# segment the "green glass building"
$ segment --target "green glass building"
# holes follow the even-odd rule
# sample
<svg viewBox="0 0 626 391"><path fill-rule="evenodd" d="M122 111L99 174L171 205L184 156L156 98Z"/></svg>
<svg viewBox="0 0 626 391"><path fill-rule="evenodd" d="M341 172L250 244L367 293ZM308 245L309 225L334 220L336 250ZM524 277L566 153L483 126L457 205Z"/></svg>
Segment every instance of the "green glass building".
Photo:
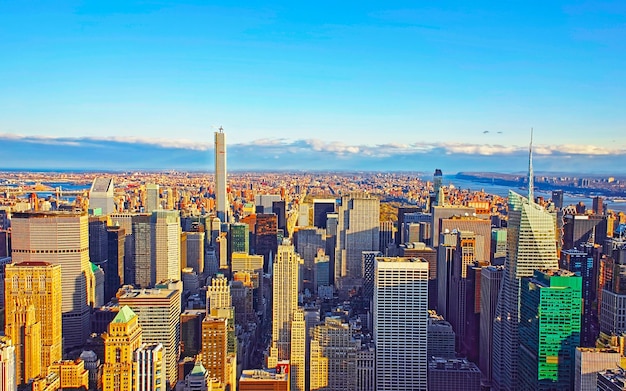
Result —
<svg viewBox="0 0 626 391"><path fill-rule="evenodd" d="M575 348L580 345L582 306L582 278L567 270L534 271L534 277L522 278L521 292L519 334L520 346L518 372L519 390L572 390L574 382Z"/></svg>
<svg viewBox="0 0 626 391"><path fill-rule="evenodd" d="M240 252L244 253L249 254L249 228L248 224L242 223L236 223L230 225L230 230L231 238L230 242L232 247L232 252Z"/></svg>

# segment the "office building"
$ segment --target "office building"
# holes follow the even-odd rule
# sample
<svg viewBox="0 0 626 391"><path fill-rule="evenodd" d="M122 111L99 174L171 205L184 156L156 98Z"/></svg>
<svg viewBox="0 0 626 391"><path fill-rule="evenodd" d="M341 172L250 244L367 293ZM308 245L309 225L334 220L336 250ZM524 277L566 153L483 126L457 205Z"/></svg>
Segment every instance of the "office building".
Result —
<svg viewBox="0 0 626 391"><path fill-rule="evenodd" d="M616 368L603 371L599 372L597 376L597 391L626 391L626 371L621 368Z"/></svg>
<svg viewBox="0 0 626 391"><path fill-rule="evenodd" d="M347 294L349 290L361 288L363 283L362 266L362 251L379 251L379 228L380 200L372 195L363 193L346 195L342 197L338 215L337 239L335 259L335 285L342 295Z"/></svg>
<svg viewBox="0 0 626 391"><path fill-rule="evenodd" d="M325 229L310 227L306 227L298 230L295 234L295 239L296 251L302 258L304 263L301 272L301 282L303 290L307 288L312 291L316 288L314 283L315 277L315 259L320 249L325 251L326 247L326 233Z"/></svg>
<svg viewBox="0 0 626 391"><path fill-rule="evenodd" d="M293 245L280 245L273 264L273 278L272 307L273 311L272 328L272 342L270 355L272 359L268 364L268 367L275 367L278 361L289 360L291 356L291 326L294 319L294 314L298 308L298 291L299 272L300 266L303 262L300 256L296 253Z"/></svg>
<svg viewBox="0 0 626 391"><path fill-rule="evenodd" d="M574 391L597 390L597 380L598 372L607 370L618 367L621 360L621 356L618 350L610 348L605 349L597 348L585 348L577 347L575 354L575 362Z"/></svg>
<svg viewBox="0 0 626 391"><path fill-rule="evenodd" d="M388 258L382 257L376 259L375 268L374 307L374 339L376 343L376 391L391 390L398 391L407 390L427 390L427 366L428 272L428 262L415 258Z"/></svg>
<svg viewBox="0 0 626 391"><path fill-rule="evenodd" d="M250 236L249 225L245 223L235 223L230 225L230 233L231 253L241 253L250 254L250 245L249 241Z"/></svg>
<svg viewBox="0 0 626 391"><path fill-rule="evenodd" d="M214 132L214 140L215 184L216 212L219 219L224 222L230 222L230 210L228 201L227 186L227 169L226 146L226 136L221 127L220 127L219 132Z"/></svg>
<svg viewBox="0 0 626 391"><path fill-rule="evenodd" d="M395 237L395 241L397 245L408 242L409 241L406 235L406 226L410 222L405 218L409 214L422 214L421 208L416 206L405 206L398 208L397 217L397 225L398 231ZM426 220L430 222L432 218L429 214Z"/></svg>
<svg viewBox="0 0 626 391"><path fill-rule="evenodd" d="M429 315L427 329L427 357L430 358L434 356L445 358L456 358L455 339L455 333L451 324L435 312L429 310Z"/></svg>
<svg viewBox="0 0 626 391"><path fill-rule="evenodd" d="M148 344L144 343L135 350L133 355L134 365L134 378L133 382L135 391L166 391L166 376L167 372L165 366L165 355L162 343L152 344Z"/></svg>
<svg viewBox="0 0 626 391"><path fill-rule="evenodd" d="M89 193L89 209L101 209L103 215L108 215L116 212L116 208L114 200L114 187L113 178L97 177L93 181Z"/></svg>
<svg viewBox="0 0 626 391"><path fill-rule="evenodd" d="M108 257L108 249L107 224L108 218L105 216L88 216L89 236L89 256L90 262L100 265L104 265L107 261Z"/></svg>
<svg viewBox="0 0 626 391"><path fill-rule="evenodd" d="M306 357L307 351L306 345L307 339L307 331L304 311L299 307L293 314L293 319L291 323L290 367L291 389L295 391L305 391L305 384L307 383L306 374L306 362L308 361Z"/></svg>
<svg viewBox="0 0 626 391"><path fill-rule="evenodd" d="M287 232L287 224L286 207L286 203L283 199L278 201L272 201L272 208L271 212L277 216L277 222L278 230L283 232L283 233Z"/></svg>
<svg viewBox="0 0 626 391"><path fill-rule="evenodd" d="M327 213L335 213L336 199L313 199L313 227L325 229L327 228Z"/></svg>
<svg viewBox="0 0 626 391"><path fill-rule="evenodd" d="M130 307L124 305L120 309L108 328L108 332L103 335L105 351L103 370L103 391L134 391L133 382L133 355L136 349L140 347L142 342L142 328L139 323L139 318Z"/></svg>
<svg viewBox="0 0 626 391"><path fill-rule="evenodd" d="M454 231L473 232L475 236L475 257L476 261L485 262L489 262L490 258L491 242L492 233L490 220L479 218L475 216L464 216L454 216L447 218L443 218L439 221L441 229L441 232Z"/></svg>
<svg viewBox="0 0 626 391"><path fill-rule="evenodd" d="M374 274L376 258L378 257L382 257L383 253L376 251L362 251L362 257L363 291L363 297L371 302L373 299L375 278Z"/></svg>
<svg viewBox="0 0 626 391"><path fill-rule="evenodd" d="M138 317L139 323L143 330L142 341L148 344L162 344L164 348L167 380L170 385L175 385L177 380L177 364L180 341L181 292L177 289L128 289L121 293L118 299L120 306L128 305Z"/></svg>
<svg viewBox="0 0 626 391"><path fill-rule="evenodd" d="M596 286L595 281L596 277L596 273L594 269L594 258L585 252L576 249L562 250L559 264L560 268L574 273L582 278L582 288L583 310L581 328L581 346L588 347L594 347L597 334L597 325L596 323L597 309L594 309L594 302L596 295Z"/></svg>
<svg viewBox="0 0 626 391"><path fill-rule="evenodd" d="M492 265L504 265L504 261L506 256L507 234L507 230L504 228L494 228L491 232L491 248L490 257Z"/></svg>
<svg viewBox="0 0 626 391"><path fill-rule="evenodd" d="M438 291L439 275L437 267L438 265L437 251L422 242L410 242L399 245L397 256L406 257L416 257L425 259L429 264L429 308L433 309L437 308L437 302L439 295Z"/></svg>
<svg viewBox="0 0 626 391"><path fill-rule="evenodd" d="M79 357L84 363L84 367L88 370L89 374L89 390L103 390L102 381L102 373L103 367L101 364L100 360L95 352L91 350L83 350Z"/></svg>
<svg viewBox="0 0 626 391"><path fill-rule="evenodd" d="M5 272L5 335L10 338L15 348L16 378L17 384L23 384L29 380L41 375L45 375L49 365L61 359L63 350L62 341L62 294L61 290L62 282L61 266L41 261L25 261L7 265Z"/></svg>
<svg viewBox="0 0 626 391"><path fill-rule="evenodd" d="M563 218L563 237L562 248L566 250L577 248L581 245L587 243L604 244L607 237L607 216L601 215L577 214L566 214Z"/></svg>
<svg viewBox="0 0 626 391"><path fill-rule="evenodd" d="M87 390L89 386L89 372L85 367L85 362L79 358L75 360L63 360L55 362L48 367L48 373L55 373L59 376L60 388L62 390Z"/></svg>
<svg viewBox="0 0 626 391"><path fill-rule="evenodd" d="M105 275L104 302L107 303L114 297L117 290L125 281L125 241L126 235L124 229L118 226L109 226L107 229L107 262L104 269Z"/></svg>
<svg viewBox="0 0 626 391"><path fill-rule="evenodd" d="M156 279L156 268L153 263L152 250L153 247L152 242L153 239L151 221L151 215L148 214L132 215L132 231L130 256L126 258L125 267L125 271L134 276L131 280L133 285L137 287L146 288L152 287Z"/></svg>
<svg viewBox="0 0 626 391"><path fill-rule="evenodd" d="M343 322L341 317L325 317L324 323L314 327L312 333L310 353L311 370L310 389L315 390L321 389L325 390L348 391L356 389L356 356L360 349L360 341L353 338L353 333L348 324Z"/></svg>
<svg viewBox="0 0 626 391"><path fill-rule="evenodd" d="M143 212L150 214L154 211L160 209L160 200L159 185L155 184L146 184L145 189L145 201L144 208Z"/></svg>
<svg viewBox="0 0 626 391"><path fill-rule="evenodd" d="M206 310L196 310L188 309L182 313L180 318L181 330L181 358L190 357L194 357L201 351L202 322L206 315Z"/></svg>
<svg viewBox="0 0 626 391"><path fill-rule="evenodd" d="M488 266L481 269L480 296L480 304L479 355L479 367L485 380L485 384L490 385L492 380L493 339L493 324L495 316L497 302L501 284L504 266Z"/></svg>
<svg viewBox="0 0 626 391"><path fill-rule="evenodd" d="M496 390L515 390L520 380L517 375L518 369L519 337L518 332L519 320L520 280L524 277L532 277L534 270L551 270L558 269L558 260L556 250L555 217L542 207L512 191L509 194L509 216L507 236L507 254L500 293L496 310L493 332L493 382Z"/></svg>
<svg viewBox="0 0 626 391"><path fill-rule="evenodd" d="M72 347L81 346L90 334L90 304L95 301L94 278L89 260L88 217L79 213L69 212L26 212L13 214L12 225L13 234L12 247L12 258L14 263L29 262L47 262L62 266L61 284L64 349Z"/></svg>
<svg viewBox="0 0 626 391"><path fill-rule="evenodd" d="M16 364L15 347L9 337L5 336L0 336L0 391L13 391L17 389L16 376Z"/></svg>
<svg viewBox="0 0 626 391"><path fill-rule="evenodd" d="M481 372L475 364L465 359L435 357L429 358L428 367L428 391L447 391L451 390L460 391L481 391Z"/></svg>
<svg viewBox="0 0 626 391"><path fill-rule="evenodd" d="M202 322L201 359L203 365L211 378L215 378L225 385L228 379L227 361L228 351L228 328L227 319L208 315Z"/></svg>
<svg viewBox="0 0 626 391"><path fill-rule="evenodd" d="M182 234L186 234L186 239L183 251L185 255L185 261L184 266L191 268L200 275L204 274L205 252L205 232L185 232Z"/></svg>
<svg viewBox="0 0 626 391"><path fill-rule="evenodd" d="M179 382L176 387L176 391L212 391L212 383L209 377L209 373L203 366L201 361L197 360L191 371L186 375L183 382Z"/></svg>
<svg viewBox="0 0 626 391"><path fill-rule="evenodd" d="M277 216L274 214L256 214L255 237L255 253L259 255L263 255L265 261L264 265L269 265L272 261L272 256L276 255L278 244L278 225Z"/></svg>
<svg viewBox="0 0 626 391"><path fill-rule="evenodd" d="M436 249L439 245L440 234L444 232L445 230L442 225L442 220L447 220L455 216L462 217L467 217L470 225L472 224L475 219L474 215L476 211L475 208L453 205L443 204L445 205L437 205L432 207L432 218L431 231L432 247ZM446 227L451 230L460 224L462 224L461 221L457 221L451 227ZM460 227L464 229L468 227ZM490 223L489 228L490 230Z"/></svg>
<svg viewBox="0 0 626 391"><path fill-rule="evenodd" d="M361 350L358 351L356 355L356 389L362 391L376 391L375 360L375 350L373 344L361 345Z"/></svg>
<svg viewBox="0 0 626 391"><path fill-rule="evenodd" d="M181 274L180 249L181 234L180 215L179 211L168 211L163 210L153 212L151 218L151 233L152 237L151 246L151 254L152 264L155 268L155 280L151 282L150 286L162 281L169 280L181 280Z"/></svg>
<svg viewBox="0 0 626 391"><path fill-rule="evenodd" d="M289 368L288 364L272 369L266 369L268 370L259 369L243 370L239 382L239 391L290 391L290 378L288 370L286 371L281 370L282 367Z"/></svg>
<svg viewBox="0 0 626 391"><path fill-rule="evenodd" d="M572 390L574 383L574 370L575 350L580 344L580 337L582 306L582 278L566 270L534 271L534 276L522 278L519 333L520 346L519 359L519 371L520 389L547 390Z"/></svg>

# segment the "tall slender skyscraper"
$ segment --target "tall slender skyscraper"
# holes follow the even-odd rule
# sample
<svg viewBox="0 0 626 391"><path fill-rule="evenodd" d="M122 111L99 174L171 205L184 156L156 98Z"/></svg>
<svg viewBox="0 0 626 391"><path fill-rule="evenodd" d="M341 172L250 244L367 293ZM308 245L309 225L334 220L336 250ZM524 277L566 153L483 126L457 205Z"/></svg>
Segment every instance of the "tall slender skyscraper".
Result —
<svg viewBox="0 0 626 391"><path fill-rule="evenodd" d="M532 156L532 130L529 150L529 176L528 181L529 197L526 198L512 191L509 192L508 201L507 253L501 289L498 298L493 329L493 385L495 390L505 390L512 391L518 389L519 336L521 278L526 277L533 277L534 270L551 269L558 269L558 262L555 229L556 225L555 216L533 201L534 194Z"/></svg>
<svg viewBox="0 0 626 391"><path fill-rule="evenodd" d="M217 217L223 222L228 222L228 212L227 183L226 152L226 138L222 127L220 127L219 132L215 132L215 192Z"/></svg>
<svg viewBox="0 0 626 391"><path fill-rule="evenodd" d="M165 211L161 210L152 212L151 221L151 263L155 269L154 275L155 280L151 281L151 286L168 279L175 280L180 280L181 276L180 248L181 236L180 216L179 211Z"/></svg>

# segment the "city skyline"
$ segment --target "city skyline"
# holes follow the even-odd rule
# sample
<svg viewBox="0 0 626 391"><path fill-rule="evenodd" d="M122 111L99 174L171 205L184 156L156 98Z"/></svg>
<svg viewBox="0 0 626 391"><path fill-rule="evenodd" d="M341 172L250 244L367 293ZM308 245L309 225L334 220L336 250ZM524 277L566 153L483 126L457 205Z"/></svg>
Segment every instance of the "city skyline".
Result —
<svg viewBox="0 0 626 391"><path fill-rule="evenodd" d="M40 155L55 151L40 144L79 145L92 142L129 147L125 143L182 148L186 151L207 148L210 133L223 124L232 145L274 147L329 153L338 158L385 155L404 156L435 150L463 155L510 156L526 146L529 127L537 128L537 154L544 145L548 155L563 154L585 161L624 153L626 141L623 135L624 72L626 59L622 29L626 7L618 2L591 3L553 2L549 5L528 3L509 4L445 2L430 7L401 2L386 6L378 4L291 4L275 1L258 8L191 1L167 3L109 3L105 6L67 2L32 5L21 2L0 5L0 23L4 28L0 48L8 55L0 66L0 138L10 149L16 140L31 144Z"/></svg>

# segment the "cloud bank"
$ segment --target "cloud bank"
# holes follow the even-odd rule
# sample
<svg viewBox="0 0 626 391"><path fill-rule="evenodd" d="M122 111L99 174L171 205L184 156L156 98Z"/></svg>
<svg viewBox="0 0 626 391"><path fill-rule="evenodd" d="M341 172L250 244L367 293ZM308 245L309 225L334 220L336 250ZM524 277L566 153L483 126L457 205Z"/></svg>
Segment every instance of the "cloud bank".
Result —
<svg viewBox="0 0 626 391"><path fill-rule="evenodd" d="M431 171L435 168L442 168L448 172L467 171L498 171L502 172L523 171L527 164L528 147L496 144L479 144L435 142L391 143L374 145L352 144L316 139L301 139L297 140L260 138L246 143L228 144L228 167L232 170L362 170L385 171ZM155 170L164 169L213 170L213 143L197 140L136 137L65 137L27 136L12 134L0 134L0 168L16 169ZM537 145L534 149L536 170L574 172L626 172L626 150L587 145L563 144L559 145Z"/></svg>

